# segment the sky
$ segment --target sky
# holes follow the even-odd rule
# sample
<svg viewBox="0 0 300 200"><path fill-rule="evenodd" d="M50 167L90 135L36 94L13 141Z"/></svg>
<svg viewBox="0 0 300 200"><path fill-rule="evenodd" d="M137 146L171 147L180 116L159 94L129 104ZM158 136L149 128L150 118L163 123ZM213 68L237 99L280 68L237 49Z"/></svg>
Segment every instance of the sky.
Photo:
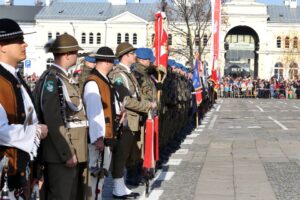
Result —
<svg viewBox="0 0 300 200"><path fill-rule="evenodd" d="M269 4L276 5L283 5L283 0L255 0L258 2ZM14 4L17 5L32 5L34 4L35 0L14 0ZM106 0L61 0L64 1L77 1L84 2L82 1L91 2L106 2ZM143 3L155 2L159 0L141 0L142 4ZM4 0L0 0L0 4L3 4L4 2ZM128 2L133 2L133 0L128 0ZM300 0L298 1L298 5L300 5ZM41 0L43 1L45 0Z"/></svg>

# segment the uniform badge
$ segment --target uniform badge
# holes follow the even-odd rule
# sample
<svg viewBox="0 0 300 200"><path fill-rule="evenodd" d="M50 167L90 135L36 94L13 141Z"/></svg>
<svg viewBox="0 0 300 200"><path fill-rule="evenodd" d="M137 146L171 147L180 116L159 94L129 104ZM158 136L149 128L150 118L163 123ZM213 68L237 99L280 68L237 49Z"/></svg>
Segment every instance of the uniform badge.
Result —
<svg viewBox="0 0 300 200"><path fill-rule="evenodd" d="M123 81L121 77L117 77L119 78L116 78L115 82L116 83L114 84L119 86L123 84Z"/></svg>
<svg viewBox="0 0 300 200"><path fill-rule="evenodd" d="M50 92L53 92L54 90L54 82L52 81L47 81L45 84L44 89L45 89Z"/></svg>

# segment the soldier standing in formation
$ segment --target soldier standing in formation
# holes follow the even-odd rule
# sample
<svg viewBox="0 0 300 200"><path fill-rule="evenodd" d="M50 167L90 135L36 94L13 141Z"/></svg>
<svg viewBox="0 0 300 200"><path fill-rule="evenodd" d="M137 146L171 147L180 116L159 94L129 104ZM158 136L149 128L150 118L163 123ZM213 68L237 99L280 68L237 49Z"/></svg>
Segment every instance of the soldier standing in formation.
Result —
<svg viewBox="0 0 300 200"><path fill-rule="evenodd" d="M119 59L120 62L109 75L110 78L120 96L120 100L125 108L127 116L127 123L122 127L119 141L117 146L113 153L113 158L112 173L114 185L113 192L113 196L119 198L126 198L135 197L140 194L133 192L127 188L124 182L124 168L127 164L128 168L135 164L136 160L140 159L141 155L141 146L138 146L138 142L141 140L140 135L140 127L141 113L148 113L149 109L156 108L156 103L154 103L141 99L140 94L140 88L137 81L131 72L131 65L136 62L135 48L130 44L125 42L120 44L119 44L116 50L116 55Z"/></svg>
<svg viewBox="0 0 300 200"><path fill-rule="evenodd" d="M92 70L85 83L83 92L87 115L89 123L89 168L92 176L90 176L92 189L92 199L100 200L104 178L103 175L107 175L111 161L111 149L114 149L117 141L117 129L120 123L118 119L117 115L124 119L125 112L121 113L121 106L117 99L116 93L107 76L110 71L112 70L115 56L112 50L108 47L101 47L95 55L96 65L94 69Z"/></svg>
<svg viewBox="0 0 300 200"><path fill-rule="evenodd" d="M41 139L44 139L47 135L48 130L46 125L38 124L37 115L35 111L30 90L25 83L17 69L17 64L26 58L26 47L28 46L24 41L23 32L17 23L10 19L0 19L0 105L0 160L5 156L7 156L9 160L8 173L8 179L4 189L2 191L2 195L8 195L5 197L12 200L18 198L29 199L30 191L30 185L29 174L30 176L29 164L37 154L37 150ZM5 175L6 174L2 173L2 181ZM9 193L4 194L4 193L9 191Z"/></svg>
<svg viewBox="0 0 300 200"><path fill-rule="evenodd" d="M36 106L39 110L42 118L49 128L49 134L42 144L42 158L45 163L45 183L47 200L68 200L83 199L86 192L87 168L87 123L81 97L78 89L75 85L71 84L71 79L68 72L68 68L76 64L78 51L82 50L75 38L67 34L63 34L56 38L49 50L54 56L54 63L46 70L38 81L35 94Z"/></svg>

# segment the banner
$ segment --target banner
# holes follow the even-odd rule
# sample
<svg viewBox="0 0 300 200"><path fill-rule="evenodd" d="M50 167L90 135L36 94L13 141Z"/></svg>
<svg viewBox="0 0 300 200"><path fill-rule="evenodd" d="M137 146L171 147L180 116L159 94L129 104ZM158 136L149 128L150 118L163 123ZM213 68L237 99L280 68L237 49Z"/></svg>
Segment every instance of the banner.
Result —
<svg viewBox="0 0 300 200"><path fill-rule="evenodd" d="M168 59L168 37L166 25L166 16L164 12L159 12L155 14L155 30L154 49L156 59L155 63L157 67L163 66L166 70L167 69Z"/></svg>
<svg viewBox="0 0 300 200"><path fill-rule="evenodd" d="M221 0L211 0L212 12L212 35L213 33L212 42L212 58L217 60L219 59L220 49L220 36L221 18Z"/></svg>
<svg viewBox="0 0 300 200"><path fill-rule="evenodd" d="M199 67L201 64L201 63L197 58L196 60L193 73L193 86L195 90L195 94L197 105L199 106L202 101L202 87L199 74Z"/></svg>

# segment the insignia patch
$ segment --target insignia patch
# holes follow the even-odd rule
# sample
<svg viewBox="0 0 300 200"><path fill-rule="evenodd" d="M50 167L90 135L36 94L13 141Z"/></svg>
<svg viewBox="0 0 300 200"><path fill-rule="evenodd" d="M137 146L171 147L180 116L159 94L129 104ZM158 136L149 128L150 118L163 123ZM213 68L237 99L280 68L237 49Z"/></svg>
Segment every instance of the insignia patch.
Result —
<svg viewBox="0 0 300 200"><path fill-rule="evenodd" d="M53 92L54 90L54 82L52 81L47 81L45 84L44 89L45 89L50 92Z"/></svg>
<svg viewBox="0 0 300 200"><path fill-rule="evenodd" d="M119 86L123 84L123 82L122 78L118 77L117 79L116 77L115 84L116 85L118 85Z"/></svg>

